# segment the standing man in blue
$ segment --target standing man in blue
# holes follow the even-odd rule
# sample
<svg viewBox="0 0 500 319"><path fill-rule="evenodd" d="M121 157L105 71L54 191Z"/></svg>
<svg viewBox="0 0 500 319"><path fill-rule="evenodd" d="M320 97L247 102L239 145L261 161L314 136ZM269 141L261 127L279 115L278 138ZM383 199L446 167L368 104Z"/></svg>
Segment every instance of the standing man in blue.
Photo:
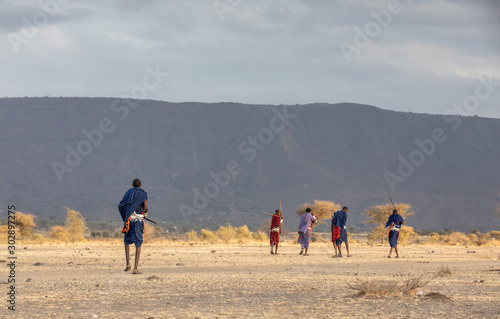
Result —
<svg viewBox="0 0 500 319"><path fill-rule="evenodd" d="M305 256L309 255L307 253L311 237L312 231L312 224L316 222L316 219L311 212L311 208L307 208L306 213L301 216L299 227L299 232L298 230L299 236L298 241L301 245L300 255L304 254Z"/></svg>
<svg viewBox="0 0 500 319"><path fill-rule="evenodd" d="M341 248L342 241L346 243L345 244L347 252L347 257L351 257L349 251L348 238L347 233L346 226L348 207L344 206L342 210L335 213L332 221L332 225L338 227L340 230L340 235L336 240L336 245L338 248L338 257L342 257Z"/></svg>
<svg viewBox="0 0 500 319"><path fill-rule="evenodd" d="M392 214L390 215L385 227L390 227L389 233L388 236L390 247L390 252L387 258L391 258L391 255L394 248L396 254L396 258L399 258L398 248L397 245L399 234L400 229L402 224L404 224L404 220L401 215L398 214L398 210L394 209Z"/></svg>
<svg viewBox="0 0 500 319"><path fill-rule="evenodd" d="M124 239L126 259L126 266L125 271L129 271L131 269L130 262L130 250L129 246L133 243L136 248L134 269L132 274L140 274L138 267L141 248L143 241L144 223L143 218L147 216L148 209L147 202L148 197L146 192L141 188L141 181L135 178L132 184L133 187L126 192L118 206L118 208L125 225L122 231L124 234Z"/></svg>

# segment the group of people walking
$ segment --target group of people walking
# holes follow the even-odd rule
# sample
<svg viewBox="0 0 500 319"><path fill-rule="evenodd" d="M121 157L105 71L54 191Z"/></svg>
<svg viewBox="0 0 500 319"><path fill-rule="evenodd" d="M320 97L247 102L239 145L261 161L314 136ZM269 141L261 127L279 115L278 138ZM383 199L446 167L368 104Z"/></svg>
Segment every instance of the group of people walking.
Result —
<svg viewBox="0 0 500 319"><path fill-rule="evenodd" d="M129 189L124 195L118 206L120 214L124 223L123 229L126 261L126 272L131 270L130 257L130 245L134 244L136 248L134 268L132 274L141 274L138 268L144 230L144 219L147 219L148 206L147 202L148 196L146 192L141 188L141 181L135 178L132 184L133 188ZM332 240L335 251L334 257L342 257L342 243L345 243L347 257L350 257L346 223L347 217L348 207L344 206L343 208L332 215L331 228ZM298 229L298 241L301 246L300 255L307 256L312 233L312 228L317 224L317 220L311 208L307 208L305 213L301 217ZM390 229L388 235L391 248L388 256L390 259L394 249L397 259L399 255L397 243L401 226L405 223L403 219L395 208L393 213L389 218L386 225ZM271 254L277 254L283 222L283 216L281 210L277 209L272 216L270 230L270 236Z"/></svg>
<svg viewBox="0 0 500 319"><path fill-rule="evenodd" d="M331 226L332 241L335 252L334 258L343 257L341 248L343 243L345 243L347 257L351 257L349 250L346 222L347 218L348 207L344 206L343 208L332 215ZM299 255L307 256L312 234L312 228L317 224L317 220L311 208L307 208L305 213L301 217L298 229L298 242L302 246ZM390 258L394 249L397 258L399 258L399 252L397 246L400 228L404 223L404 219L398 213L397 209L394 209L386 224L389 229L388 235L390 247L388 258ZM271 254L277 254L283 219L282 212L277 209L271 219L270 236Z"/></svg>

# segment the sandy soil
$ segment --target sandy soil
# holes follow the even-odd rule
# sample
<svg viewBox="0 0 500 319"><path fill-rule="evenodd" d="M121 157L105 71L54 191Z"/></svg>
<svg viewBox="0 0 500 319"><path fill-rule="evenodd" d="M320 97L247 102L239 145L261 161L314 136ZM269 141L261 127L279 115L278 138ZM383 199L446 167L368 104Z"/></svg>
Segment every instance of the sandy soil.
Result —
<svg viewBox="0 0 500 319"><path fill-rule="evenodd" d="M281 318L333 318L337 317L350 318L376 317L381 318L500 318L500 247L402 246L402 259L387 258L388 248L384 246L351 245L352 258L332 258L332 248L324 243L312 243L309 256L298 256L299 247L290 243L280 248L280 255L271 255L266 245L144 245L141 261L142 276L124 272L124 250L121 245L37 246L18 247L16 312L8 311L6 301L0 312L0 317L27 318ZM437 277L421 289L423 296L417 296L416 292L406 296L358 297L347 285L359 279L403 280L409 276L424 272L430 276L443 266L449 266L452 272L449 276ZM7 259L0 257L0 287L4 296L8 293L7 276ZM443 301L424 297L431 292L446 295L451 300ZM6 253L8 247L0 246Z"/></svg>

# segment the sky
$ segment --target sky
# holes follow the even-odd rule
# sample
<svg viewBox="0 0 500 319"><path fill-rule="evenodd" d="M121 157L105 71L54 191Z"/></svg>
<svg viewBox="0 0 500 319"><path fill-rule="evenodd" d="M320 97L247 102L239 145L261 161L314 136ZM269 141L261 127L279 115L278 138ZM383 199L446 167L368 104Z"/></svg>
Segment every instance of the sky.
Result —
<svg viewBox="0 0 500 319"><path fill-rule="evenodd" d="M68 0L0 0L0 97L48 96L117 97L143 98L175 102L236 102L252 104L294 104L355 102L398 111L437 114L456 114L500 118L500 1L432 0L396 1L350 0L169 0L76 1Z"/></svg>

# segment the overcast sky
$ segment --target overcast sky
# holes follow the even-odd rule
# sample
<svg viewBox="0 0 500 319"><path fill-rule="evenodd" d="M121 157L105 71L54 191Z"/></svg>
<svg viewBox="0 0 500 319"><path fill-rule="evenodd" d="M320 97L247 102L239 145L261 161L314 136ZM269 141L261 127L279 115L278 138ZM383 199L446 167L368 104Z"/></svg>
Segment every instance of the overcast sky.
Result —
<svg viewBox="0 0 500 319"><path fill-rule="evenodd" d="M460 114L500 118L500 1L437 1L305 0L200 0L142 1L0 0L0 96L66 96L111 97L130 96L177 102L184 101L216 102L221 101L266 104L289 104L354 102L373 105L384 109L439 114L450 112L455 104L468 103L468 107L458 107Z"/></svg>

